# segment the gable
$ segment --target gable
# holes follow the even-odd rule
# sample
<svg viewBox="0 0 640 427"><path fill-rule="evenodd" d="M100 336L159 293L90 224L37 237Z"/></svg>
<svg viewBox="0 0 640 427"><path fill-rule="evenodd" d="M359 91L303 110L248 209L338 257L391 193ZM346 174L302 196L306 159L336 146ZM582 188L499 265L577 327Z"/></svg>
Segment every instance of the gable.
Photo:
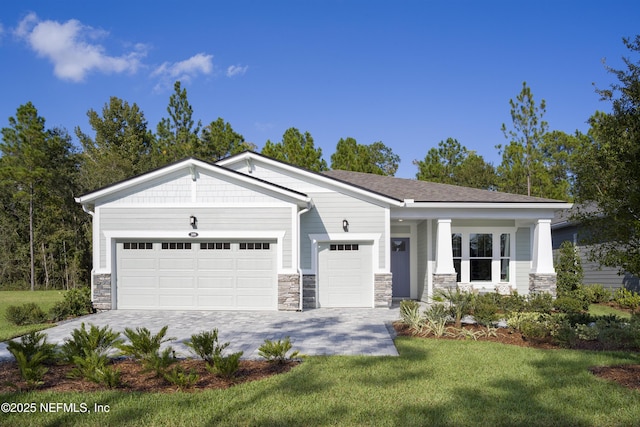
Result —
<svg viewBox="0 0 640 427"><path fill-rule="evenodd" d="M221 204L225 205L244 204L258 204L262 205L290 203L296 203L303 206L310 201L309 197L303 193L203 162L193 159L188 160L124 181L77 198L76 200L84 205L171 205L194 204Z"/></svg>

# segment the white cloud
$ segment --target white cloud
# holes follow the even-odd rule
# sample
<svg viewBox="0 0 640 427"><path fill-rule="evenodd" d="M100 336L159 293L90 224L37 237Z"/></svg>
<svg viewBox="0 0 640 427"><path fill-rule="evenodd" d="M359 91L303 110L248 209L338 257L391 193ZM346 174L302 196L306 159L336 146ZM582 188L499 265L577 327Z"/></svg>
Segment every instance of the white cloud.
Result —
<svg viewBox="0 0 640 427"><path fill-rule="evenodd" d="M105 53L104 47L94 41L107 37L108 33L85 25L74 19L61 23L49 20L40 21L35 14L31 13L22 20L14 31L15 35L25 40L29 45L39 56L49 59L54 64L54 74L61 79L77 82L84 81L88 72L97 71L108 74L128 72L135 73L141 65L141 58L146 55L146 48L142 45L136 45L134 50L121 56L111 56Z"/></svg>
<svg viewBox="0 0 640 427"><path fill-rule="evenodd" d="M226 73L227 77L233 77L239 75L244 75L247 71L249 66L232 65L227 68L227 72Z"/></svg>
<svg viewBox="0 0 640 427"><path fill-rule="evenodd" d="M189 81L194 77L200 74L208 75L212 73L213 69L213 55L208 55L203 53L199 53L183 61L173 63L165 62L153 71L152 76L157 76L168 82L169 80L172 82L178 80L185 82Z"/></svg>

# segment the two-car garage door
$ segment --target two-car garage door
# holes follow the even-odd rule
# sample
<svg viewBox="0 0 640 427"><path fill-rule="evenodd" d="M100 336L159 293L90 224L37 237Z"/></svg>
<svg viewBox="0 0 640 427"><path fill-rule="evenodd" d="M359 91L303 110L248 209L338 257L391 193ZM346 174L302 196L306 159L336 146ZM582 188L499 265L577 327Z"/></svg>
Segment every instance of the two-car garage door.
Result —
<svg viewBox="0 0 640 427"><path fill-rule="evenodd" d="M277 286L276 241L228 241L126 241L117 243L117 269L116 290L117 308L124 309L237 310L277 310Z"/></svg>

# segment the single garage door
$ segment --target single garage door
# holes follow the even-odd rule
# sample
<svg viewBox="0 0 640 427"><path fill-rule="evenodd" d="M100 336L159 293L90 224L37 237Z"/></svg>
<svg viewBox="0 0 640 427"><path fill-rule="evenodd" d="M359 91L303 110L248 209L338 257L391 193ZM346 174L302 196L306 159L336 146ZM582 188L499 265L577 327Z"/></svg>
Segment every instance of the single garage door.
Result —
<svg viewBox="0 0 640 427"><path fill-rule="evenodd" d="M124 309L228 310L277 310L277 299L276 241L146 241L117 242L117 308Z"/></svg>
<svg viewBox="0 0 640 427"><path fill-rule="evenodd" d="M324 307L373 307L373 302L372 244L363 243L341 242L328 242L318 244L318 280L319 306Z"/></svg>

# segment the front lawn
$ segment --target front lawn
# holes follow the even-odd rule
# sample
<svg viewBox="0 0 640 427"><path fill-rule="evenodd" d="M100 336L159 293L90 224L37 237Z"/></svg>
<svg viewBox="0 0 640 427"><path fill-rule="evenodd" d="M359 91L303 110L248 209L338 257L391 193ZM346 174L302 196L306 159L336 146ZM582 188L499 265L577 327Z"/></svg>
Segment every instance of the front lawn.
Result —
<svg viewBox="0 0 640 427"><path fill-rule="evenodd" d="M629 311L626 311L618 309L609 305L603 304L591 304L590 303L588 313L595 316L600 316L615 315L621 318L626 319L630 319L631 315Z"/></svg>
<svg viewBox="0 0 640 427"><path fill-rule="evenodd" d="M5 315L7 307L14 305L18 306L32 302L37 304L46 312L58 302L63 300L64 295L64 291L58 290L47 290L45 291L39 290L37 291L0 291L0 342L34 331L41 330L55 325L52 324L42 324L22 326L17 326L7 321Z"/></svg>
<svg viewBox="0 0 640 427"><path fill-rule="evenodd" d="M395 340L401 357L310 357L290 372L261 381L234 386L228 389L165 394L110 391L89 393L75 392L63 393L37 392L0 394L0 402L35 404L35 413L0 415L1 425L127 425L144 426L167 425L364 425L515 426L611 426L634 425L640 418L640 393L597 378L588 371L590 366L638 363L638 354L565 350L543 350L486 342L427 339L400 337ZM103 412L94 412L94 408L102 408Z"/></svg>

